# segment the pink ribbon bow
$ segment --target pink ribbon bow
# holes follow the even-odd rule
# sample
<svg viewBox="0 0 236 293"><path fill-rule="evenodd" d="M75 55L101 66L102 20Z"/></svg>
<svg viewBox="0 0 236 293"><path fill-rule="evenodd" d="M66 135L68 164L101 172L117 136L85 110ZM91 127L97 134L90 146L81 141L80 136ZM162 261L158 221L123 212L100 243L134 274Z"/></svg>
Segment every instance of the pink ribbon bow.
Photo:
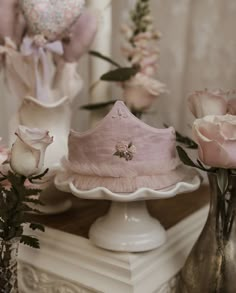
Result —
<svg viewBox="0 0 236 293"><path fill-rule="evenodd" d="M35 94L36 98L42 101L48 101L48 96L50 85L49 80L50 78L49 73L48 62L46 52L49 51L59 55L63 55L63 47L61 41L57 41L49 43L47 41L42 35L38 35L32 38L28 36L24 38L21 48L21 52L24 56L28 56L33 55L34 61L34 66L36 81L36 92ZM39 71L39 70L41 64L42 66L42 78Z"/></svg>

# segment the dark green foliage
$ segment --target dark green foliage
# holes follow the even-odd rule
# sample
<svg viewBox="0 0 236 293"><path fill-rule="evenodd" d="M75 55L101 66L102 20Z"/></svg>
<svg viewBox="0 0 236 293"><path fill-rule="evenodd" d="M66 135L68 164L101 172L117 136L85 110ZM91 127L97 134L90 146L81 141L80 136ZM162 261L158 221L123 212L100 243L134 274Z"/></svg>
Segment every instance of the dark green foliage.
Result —
<svg viewBox="0 0 236 293"><path fill-rule="evenodd" d="M23 235L23 224L27 224L26 215L27 212L38 212L38 210L31 207L29 204L38 205L42 205L42 202L38 198L41 191L40 189L32 189L25 186L25 183L27 179L31 182L35 180L41 180L48 171L47 169L45 172L37 176L29 178L24 177L13 173L9 171L7 175L8 176L2 175L2 179L9 181L9 188L5 188L1 182L0 187L0 240L7 241L17 237L21 237L21 242L25 244L35 248L39 248L39 241L34 237L27 235ZM28 223L30 228L33 230L37 230L44 231L44 227L40 224L36 223Z"/></svg>
<svg viewBox="0 0 236 293"><path fill-rule="evenodd" d="M129 80L139 72L139 68L129 67L122 67L124 68L120 68L110 71L107 73L101 76L101 80L105 81L109 81L122 82Z"/></svg>
<svg viewBox="0 0 236 293"><path fill-rule="evenodd" d="M130 15L134 25L134 33L131 39L131 44L133 41L134 37L140 33L145 32L147 31L147 27L150 23L151 25L151 21L145 18L146 16L150 14L150 0L140 0L138 1L137 1L136 5L133 11L131 11Z"/></svg>
<svg viewBox="0 0 236 293"><path fill-rule="evenodd" d="M91 50L90 52L89 50L89 54L95 57L97 57L103 60L108 62L113 65L117 67L121 67L118 63L112 60L111 58L104 55L99 52Z"/></svg>
<svg viewBox="0 0 236 293"><path fill-rule="evenodd" d="M186 165L188 166L197 168L203 171L210 172L214 172L217 170L214 168L206 168L198 159L196 164L189 157L187 153L182 147L178 146L176 148L181 161Z"/></svg>
<svg viewBox="0 0 236 293"><path fill-rule="evenodd" d="M107 107L108 106L112 105L118 100L113 100L111 101L103 102L99 103L95 103L82 106L81 105L81 109L86 110L90 110L90 111L102 109Z"/></svg>
<svg viewBox="0 0 236 293"><path fill-rule="evenodd" d="M176 130L176 141L185 145L187 148L192 149L198 149L198 145L191 139L189 137L183 136L178 132Z"/></svg>
<svg viewBox="0 0 236 293"><path fill-rule="evenodd" d="M27 235L22 235L21 238L20 242L33 248L35 248L39 249L40 247L39 240L37 238Z"/></svg>
<svg viewBox="0 0 236 293"><path fill-rule="evenodd" d="M29 227L33 230L38 230L44 232L45 232L45 230L44 226L38 223L31 223Z"/></svg>
<svg viewBox="0 0 236 293"><path fill-rule="evenodd" d="M182 144L186 147L190 149L198 149L198 146L193 140L186 136L184 136L177 131L176 132L176 141ZM166 124L163 125L167 128L170 127Z"/></svg>

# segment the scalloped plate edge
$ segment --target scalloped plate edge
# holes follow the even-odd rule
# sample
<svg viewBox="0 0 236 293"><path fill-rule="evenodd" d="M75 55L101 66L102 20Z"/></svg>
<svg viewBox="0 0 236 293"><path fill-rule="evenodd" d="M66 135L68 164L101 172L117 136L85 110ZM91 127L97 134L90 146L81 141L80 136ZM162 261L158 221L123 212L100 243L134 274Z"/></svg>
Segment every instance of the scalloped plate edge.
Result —
<svg viewBox="0 0 236 293"><path fill-rule="evenodd" d="M57 178L55 178L55 184L57 188L63 191L71 192L74 196L85 199L106 200L118 201L122 202L126 202L138 200L144 200L159 199L170 198L175 196L180 193L191 192L196 190L200 187L201 181L200 176L196 175L194 177L188 178L184 181L179 182L172 186L172 187L161 190L153 190L149 188L141 188L137 190L133 193L124 193L120 194L112 192L106 188L102 187L97 187L97 188L85 191L77 189L72 182L68 182L68 181L61 183L58 182Z"/></svg>

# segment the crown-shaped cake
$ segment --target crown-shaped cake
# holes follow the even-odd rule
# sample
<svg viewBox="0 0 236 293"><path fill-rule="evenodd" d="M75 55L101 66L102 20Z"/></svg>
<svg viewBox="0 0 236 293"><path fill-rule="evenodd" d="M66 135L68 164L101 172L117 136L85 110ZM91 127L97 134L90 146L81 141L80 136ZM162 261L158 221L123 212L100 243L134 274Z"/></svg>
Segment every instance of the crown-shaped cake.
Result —
<svg viewBox="0 0 236 293"><path fill-rule="evenodd" d="M147 125L132 114L122 101L117 101L112 109L102 121L93 129L83 133L78 133L72 130L69 137L69 152L68 159L64 159L64 166L68 175L78 190L89 190L98 187L104 187L113 192L120 193L128 193L133 192L142 187L158 190L169 187L180 181L186 176L186 172L181 168L180 163L175 150L175 132L172 127L165 129L157 129Z"/></svg>

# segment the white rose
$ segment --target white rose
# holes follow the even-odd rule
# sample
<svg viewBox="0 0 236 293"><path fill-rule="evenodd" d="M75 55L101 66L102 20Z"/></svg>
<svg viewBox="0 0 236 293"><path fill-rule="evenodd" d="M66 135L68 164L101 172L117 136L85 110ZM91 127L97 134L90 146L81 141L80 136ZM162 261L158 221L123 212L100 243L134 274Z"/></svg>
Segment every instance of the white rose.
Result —
<svg viewBox="0 0 236 293"><path fill-rule="evenodd" d="M35 128L31 129L23 126L19 126L15 134L16 134L17 138L11 149L11 155L10 164L13 171L17 173L26 177L33 176L31 175L39 174L42 170L44 162L45 153L48 146L53 142L53 138L49 136L49 132Z"/></svg>

